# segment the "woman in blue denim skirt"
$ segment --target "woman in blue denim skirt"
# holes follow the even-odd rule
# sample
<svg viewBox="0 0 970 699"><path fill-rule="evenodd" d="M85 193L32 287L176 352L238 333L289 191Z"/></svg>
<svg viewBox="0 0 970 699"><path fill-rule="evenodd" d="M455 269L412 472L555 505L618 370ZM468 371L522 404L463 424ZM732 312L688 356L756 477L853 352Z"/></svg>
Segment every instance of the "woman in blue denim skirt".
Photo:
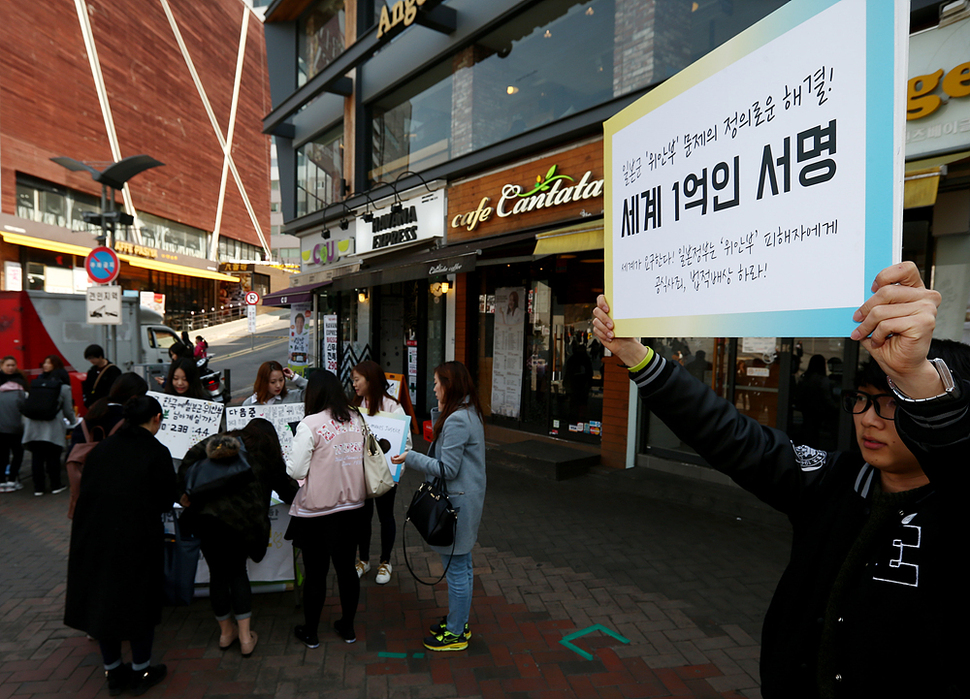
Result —
<svg viewBox="0 0 970 699"><path fill-rule="evenodd" d="M404 463L408 467L427 475L429 480L440 477L442 466L451 503L459 513L455 547L431 547L442 557L442 565L446 568L449 598L449 611L447 616L430 628L430 635L424 639L425 648L435 651L457 651L466 649L471 635L468 624L473 590L473 565L471 551L476 542L486 490L485 447L483 415L474 383L466 367L461 362L451 361L440 365L434 372L434 389L439 407L431 411L434 424L433 443L427 456L411 450L391 459L396 463Z"/></svg>

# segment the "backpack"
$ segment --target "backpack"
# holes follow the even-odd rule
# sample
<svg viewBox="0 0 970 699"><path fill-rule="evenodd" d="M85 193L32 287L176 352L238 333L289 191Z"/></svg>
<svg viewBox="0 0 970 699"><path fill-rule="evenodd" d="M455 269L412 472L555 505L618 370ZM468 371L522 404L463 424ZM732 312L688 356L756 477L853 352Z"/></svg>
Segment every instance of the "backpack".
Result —
<svg viewBox="0 0 970 699"><path fill-rule="evenodd" d="M52 377L47 378L39 377L32 382L26 398L20 408L21 414L29 419L41 421L49 421L54 419L61 408L60 399L62 382Z"/></svg>
<svg viewBox="0 0 970 699"><path fill-rule="evenodd" d="M79 494L82 473L88 454L101 442L93 440L88 430L86 420L82 420L81 427L86 442L76 444L71 450L67 458L66 466L70 487L70 499L67 518L72 519ZM124 420L119 420L107 435L112 435L124 424ZM103 435L103 429L99 425L95 430L101 430Z"/></svg>

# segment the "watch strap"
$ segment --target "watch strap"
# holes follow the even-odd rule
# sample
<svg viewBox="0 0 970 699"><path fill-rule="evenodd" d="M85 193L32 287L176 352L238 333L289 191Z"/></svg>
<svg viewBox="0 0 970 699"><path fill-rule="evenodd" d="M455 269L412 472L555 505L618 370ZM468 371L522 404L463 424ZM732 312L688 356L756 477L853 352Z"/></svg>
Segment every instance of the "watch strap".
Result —
<svg viewBox="0 0 970 699"><path fill-rule="evenodd" d="M944 386L944 392L935 396L923 398L912 398L903 393L894 383L891 378L887 376L887 383L890 389L899 401L910 403L921 403L949 397L953 395L955 387L955 383L948 367L943 359L937 358L927 360L934 366Z"/></svg>

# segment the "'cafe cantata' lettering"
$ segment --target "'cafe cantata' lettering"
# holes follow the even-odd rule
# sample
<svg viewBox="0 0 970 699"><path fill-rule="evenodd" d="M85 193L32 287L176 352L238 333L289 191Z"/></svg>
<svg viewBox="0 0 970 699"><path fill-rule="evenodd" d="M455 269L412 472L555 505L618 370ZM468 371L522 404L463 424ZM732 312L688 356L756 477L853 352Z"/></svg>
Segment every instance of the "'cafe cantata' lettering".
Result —
<svg viewBox="0 0 970 699"><path fill-rule="evenodd" d="M382 5L378 29L377 38L381 38L384 34L392 28L403 22L404 26L407 27L413 23L417 14L417 7L424 5L425 0L398 0L391 9L389 14L387 4Z"/></svg>
<svg viewBox="0 0 970 699"><path fill-rule="evenodd" d="M599 197L603 194L603 179L591 180L592 172L588 170L576 184L563 186L565 182L576 182L572 177L556 174L555 164L546 174L545 178L539 176L534 187L526 192L523 186L515 184L507 184L503 186L502 195L494 209L489 205L490 197L483 197L476 210L456 215L451 222L451 228L465 227L471 232L481 223L488 220L494 212L499 217L505 217Z"/></svg>

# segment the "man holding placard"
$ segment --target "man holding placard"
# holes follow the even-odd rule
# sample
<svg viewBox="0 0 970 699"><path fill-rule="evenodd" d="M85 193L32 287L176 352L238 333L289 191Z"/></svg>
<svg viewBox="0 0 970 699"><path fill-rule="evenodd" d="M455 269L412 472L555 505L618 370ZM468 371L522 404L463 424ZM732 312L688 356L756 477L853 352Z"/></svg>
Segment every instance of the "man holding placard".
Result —
<svg viewBox="0 0 970 699"><path fill-rule="evenodd" d="M940 294L925 289L912 262L883 269L873 284L874 295L852 316L858 327L851 333L876 360L862 372L861 390L844 392L843 405L853 416L861 453L828 453L793 445L783 432L763 426L741 413L674 362L669 362L635 339L616 337L608 303L602 295L594 312L594 333L627 366L646 406L713 466L770 505L788 515L794 530L791 559L766 614L762 651L763 697L964 697L957 674L967 645L956 640L956 632L968 618L961 560L968 528L961 505L970 480L965 464L970 440L970 384L933 355L931 341ZM951 357L951 364L970 362L970 347L958 346L967 357Z"/></svg>

